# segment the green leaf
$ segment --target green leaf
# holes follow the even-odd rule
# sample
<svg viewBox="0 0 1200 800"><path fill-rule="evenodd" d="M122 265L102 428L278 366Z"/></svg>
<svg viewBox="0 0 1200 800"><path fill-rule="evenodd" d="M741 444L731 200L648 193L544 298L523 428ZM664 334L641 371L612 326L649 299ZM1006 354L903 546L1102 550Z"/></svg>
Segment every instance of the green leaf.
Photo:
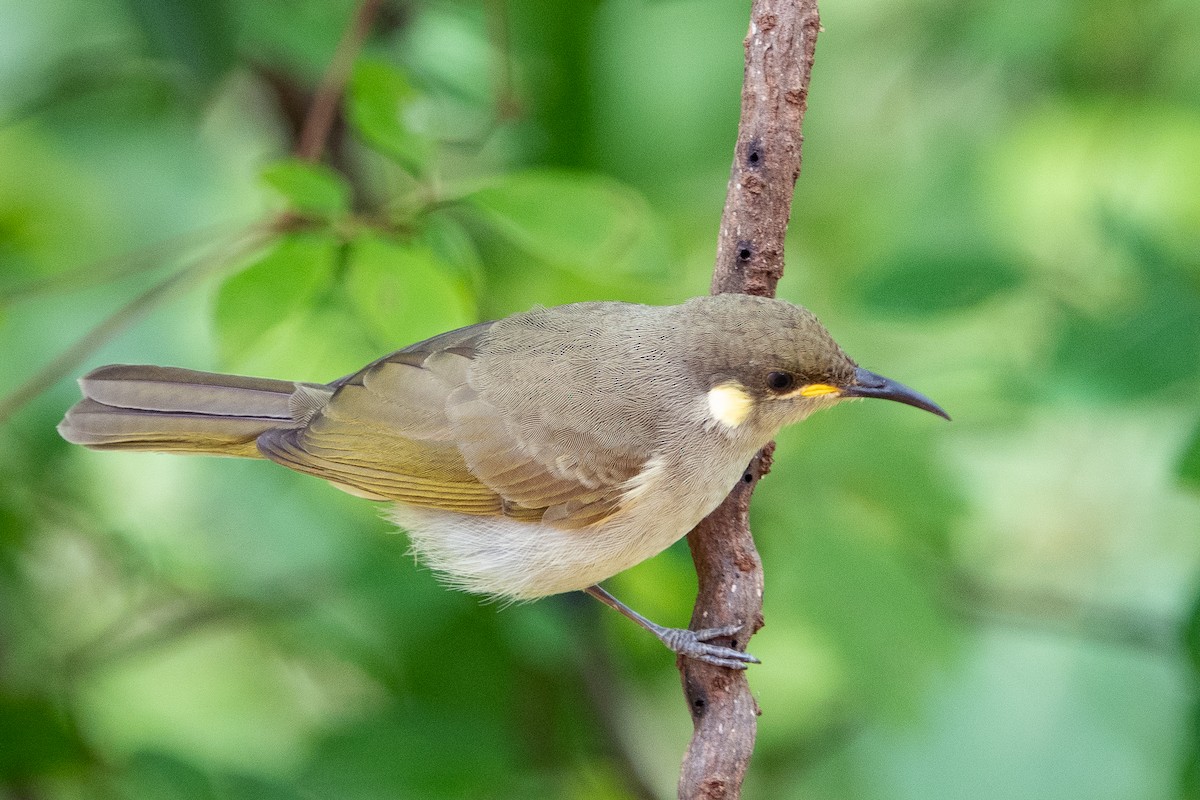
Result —
<svg viewBox="0 0 1200 800"><path fill-rule="evenodd" d="M965 250L954 252L939 248L930 248L903 253L873 271L863 282L861 295L864 306L880 312L909 315L930 315L967 309L1018 287L1023 279L1020 273L1009 261L994 255L976 253Z"/></svg>
<svg viewBox="0 0 1200 800"><path fill-rule="evenodd" d="M343 214L350 209L351 189L343 176L326 166L297 159L284 159L268 166L262 173L263 180L286 198L290 205L298 212L322 218L328 218Z"/></svg>
<svg viewBox="0 0 1200 800"><path fill-rule="evenodd" d="M1177 473L1182 483L1192 489L1200 492L1200 425L1196 426L1189 443L1185 449L1177 468Z"/></svg>
<svg viewBox="0 0 1200 800"><path fill-rule="evenodd" d="M527 253L551 265L577 270L593 279L604 276L625 277L631 274L659 274L666 265L665 247L647 204L637 193L619 183L594 175L556 171L531 171L507 176L488 188L475 192L467 198L470 207L497 233Z"/></svg>
<svg viewBox="0 0 1200 800"><path fill-rule="evenodd" d="M431 248L421 243L398 241L375 234L366 234L354 240L343 287L356 313L374 334L388 347L404 346L444 331L470 324L478 319L474 299L468 290L466 276L437 257Z"/></svg>
<svg viewBox="0 0 1200 800"><path fill-rule="evenodd" d="M228 280L218 293L216 318L221 354L240 370L295 379L330 380L353 371L390 350L475 321L475 305L462 273L441 263L427 245L401 243L370 232L349 243L343 254L341 243L330 233L305 233L289 236L255 264Z"/></svg>
<svg viewBox="0 0 1200 800"><path fill-rule="evenodd" d="M1112 303L1099 310L1067 309L1056 355L1056 366L1064 373L1072 375L1093 395L1124 398L1170 392L1200 375L1200 294L1187 272L1189 261L1170 251L1153 234L1131 218L1105 212L1100 215L1100 222L1111 243L1125 251L1140 268L1131 274L1119 303Z"/></svg>
<svg viewBox="0 0 1200 800"><path fill-rule="evenodd" d="M347 98L347 112L351 125L368 144L411 171L419 172L428 161L432 147L429 140L405 128L402 113L416 94L404 74L386 62L366 60L356 66L350 80Z"/></svg>
<svg viewBox="0 0 1200 800"><path fill-rule="evenodd" d="M266 331L256 347L239 362L238 370L246 373L286 379L326 382L354 372L385 353L388 347L375 339L367 324L355 310L348 307L344 293L340 288L335 288L308 306L300 309Z"/></svg>
<svg viewBox="0 0 1200 800"><path fill-rule="evenodd" d="M168 3L151 0L129 0L128 7L147 43L152 54L179 62L196 76L211 84L216 82L237 60L237 27L232 16L229 0L178 0Z"/></svg>
<svg viewBox="0 0 1200 800"><path fill-rule="evenodd" d="M376 714L355 719L315 743L311 760L302 780L312 797L350 797L368 800L387 798L426 798L430 800L466 800L483 796L500 797L547 796L539 792L528 796L513 785L521 778L519 742L489 708L480 693L463 691L457 689L447 694L471 697L477 704L473 712L461 710L457 701L448 709L427 708L424 698L411 691L414 700L397 706L380 708Z"/></svg>
<svg viewBox="0 0 1200 800"><path fill-rule="evenodd" d="M66 717L46 698L31 696L15 696L0 694L0 784L23 782L47 772L60 771L66 766L86 761L86 754L72 720Z"/></svg>
<svg viewBox="0 0 1200 800"><path fill-rule="evenodd" d="M331 282L340 243L329 233L297 233L283 238L255 263L226 280L217 293L215 319L220 352L226 361L239 362L260 345L268 332L295 314L305 311Z"/></svg>
<svg viewBox="0 0 1200 800"><path fill-rule="evenodd" d="M1193 379L1200 371L1200 298L1181 281L1168 277L1155 278L1123 307L1106 309L1101 315L1068 311L1056 355L1056 364L1063 373L1072 375L1094 395L1126 398L1164 392Z"/></svg>
<svg viewBox="0 0 1200 800"><path fill-rule="evenodd" d="M137 753L124 765L116 781L124 791L118 795L127 798L144 798L153 797L171 800L213 800L217 797L211 780L197 765L165 751L149 750Z"/></svg>
<svg viewBox="0 0 1200 800"><path fill-rule="evenodd" d="M446 214L434 213L425 216L422 221L421 242L430 248L433 258L453 273L463 277L472 289L473 293L477 294L485 283L485 271L484 264L475 241L461 223Z"/></svg>
<svg viewBox="0 0 1200 800"><path fill-rule="evenodd" d="M1193 674L1200 675L1200 596L1192 598L1192 604L1185 621L1181 633L1182 643Z"/></svg>

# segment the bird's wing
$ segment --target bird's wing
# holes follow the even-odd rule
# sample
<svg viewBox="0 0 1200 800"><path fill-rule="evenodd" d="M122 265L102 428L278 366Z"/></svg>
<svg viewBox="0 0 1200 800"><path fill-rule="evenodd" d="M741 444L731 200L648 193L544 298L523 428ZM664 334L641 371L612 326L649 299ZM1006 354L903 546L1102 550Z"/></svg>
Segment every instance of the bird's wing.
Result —
<svg viewBox="0 0 1200 800"><path fill-rule="evenodd" d="M469 384L469 372L491 322L441 335L398 351L331 385L332 395L301 427L271 430L258 439L259 450L267 457L293 469L320 477L361 496L477 515L505 515L519 519L542 520L564 527L581 527L603 519L617 509L626 483L642 466L602 452L603 442L565 435L555 448L536 436L542 447L520 447L511 423L499 409L479 397ZM562 452L576 453L576 457L564 458Z"/></svg>
<svg viewBox="0 0 1200 800"><path fill-rule="evenodd" d="M671 364L657 343L663 328L656 309L616 303L586 303L534 311L497 321L471 371L469 385L460 386L449 398L447 414L456 427L459 446L472 473L520 506L545 509L543 519L567 527L592 523L615 512L641 482L637 479L659 454L656 450L664 415L663 386L678 389L676 381L662 379Z"/></svg>
<svg viewBox="0 0 1200 800"><path fill-rule="evenodd" d="M373 499L398 501L473 514L493 514L502 511L502 498L470 473L454 441L453 428L445 413L446 397L465 380L475 342L487 329L487 323L443 334L384 357L355 373L330 384L326 398L309 412L305 424L289 429L275 429L258 438L258 449L267 457L293 469L323 478L353 493Z"/></svg>
<svg viewBox="0 0 1200 800"><path fill-rule="evenodd" d="M469 386L463 386L452 392L446 411L455 426L459 448L470 470L480 481L496 490L505 500L507 514L519 517L532 514L543 521L567 528L582 527L600 521L616 511L631 479L639 472L642 465L623 458L623 454L607 451L604 443L558 424L534 432L488 402Z"/></svg>

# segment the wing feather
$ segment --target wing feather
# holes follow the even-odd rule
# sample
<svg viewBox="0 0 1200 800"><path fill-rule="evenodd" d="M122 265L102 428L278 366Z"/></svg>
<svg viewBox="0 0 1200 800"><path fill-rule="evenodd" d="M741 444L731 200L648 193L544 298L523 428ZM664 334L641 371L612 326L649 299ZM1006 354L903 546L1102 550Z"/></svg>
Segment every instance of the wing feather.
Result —
<svg viewBox="0 0 1200 800"><path fill-rule="evenodd" d="M542 521L566 528L578 528L599 522L620 509L621 498L647 459L635 448L616 446L601 432L569 424L572 419L588 419L587 396L568 397L570 408L550 402L532 408L525 403L518 414L504 412L472 385L491 322L440 335L387 356L326 387L332 394L314 411L307 402L316 392L305 398L306 426L272 430L258 439L258 448L265 456L298 471L315 475L363 496L476 515L504 515L519 520Z"/></svg>

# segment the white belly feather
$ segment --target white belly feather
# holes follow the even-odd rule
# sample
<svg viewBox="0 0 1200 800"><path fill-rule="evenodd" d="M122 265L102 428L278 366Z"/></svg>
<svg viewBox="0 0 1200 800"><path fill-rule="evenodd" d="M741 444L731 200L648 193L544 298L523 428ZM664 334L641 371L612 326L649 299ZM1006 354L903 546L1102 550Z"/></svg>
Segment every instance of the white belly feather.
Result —
<svg viewBox="0 0 1200 800"><path fill-rule="evenodd" d="M524 600L588 587L659 553L684 535L720 502L741 475L745 461L722 470L692 473L704 475L703 483L666 488L666 467L658 460L628 489L620 512L595 525L573 530L504 517L476 516L395 504L389 517L408 532L415 556L455 588L496 597Z"/></svg>

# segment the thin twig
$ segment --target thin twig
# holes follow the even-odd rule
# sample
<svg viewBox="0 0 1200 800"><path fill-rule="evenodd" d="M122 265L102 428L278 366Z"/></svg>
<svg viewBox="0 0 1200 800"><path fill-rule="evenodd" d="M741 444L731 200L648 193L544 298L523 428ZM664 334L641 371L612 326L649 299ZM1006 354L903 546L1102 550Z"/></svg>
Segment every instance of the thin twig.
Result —
<svg viewBox="0 0 1200 800"><path fill-rule="evenodd" d="M287 581L289 586L304 585L309 588L303 595L278 591L264 591L263 596L271 600L257 601L233 598L198 598L185 596L150 607L131 609L128 614L115 620L97 636L67 654L62 661L64 671L76 685L88 674L126 660L175 645L182 639L201 631L241 621L262 622L296 617L319 603L320 596L314 589L315 585L303 575Z"/></svg>
<svg viewBox="0 0 1200 800"><path fill-rule="evenodd" d="M92 352L173 292L178 287L206 270L186 268L159 281L117 310L26 382L0 401L0 424L36 396L67 375ZM337 46L332 60L318 88L304 121L296 151L298 157L309 160L320 160L337 114L337 108L354 61L364 40L383 4L383 0L362 0ZM275 220L264 226L254 226L261 233L279 228ZM252 247L263 243L262 237L250 236ZM227 263L232 257L208 262L220 265Z"/></svg>
<svg viewBox="0 0 1200 800"><path fill-rule="evenodd" d="M20 386L0 401L0 424L44 391L68 375L92 353L181 286L243 257L264 244L278 227L273 223L255 225L244 231L216 253L189 265L152 285L112 313Z"/></svg>
<svg viewBox="0 0 1200 800"><path fill-rule="evenodd" d="M520 101L514 88L512 62L510 27L507 0L486 0L484 7L486 27L492 56L493 87L495 108L495 121L501 123L514 119L520 116L522 110Z"/></svg>
<svg viewBox="0 0 1200 800"><path fill-rule="evenodd" d="M330 63L316 91L301 129L295 153L298 158L310 161L320 161L334 125L339 105L355 59L383 4L383 0L362 0L337 45Z"/></svg>
<svg viewBox="0 0 1200 800"><path fill-rule="evenodd" d="M712 291L773 296L783 269L784 242L801 155L801 129L819 24L816 0L754 0L745 48L746 60L738 138L720 231ZM744 673L682 658L678 660L685 695L695 729L681 768L679 798L738 798L754 745L759 711ZM762 626L763 574L747 521L750 496L758 479L769 470L772 444L748 466L746 477L723 503L687 536L699 578L699 591L692 619L692 629L738 624L744 627L732 646L745 647L747 639Z"/></svg>
<svg viewBox="0 0 1200 800"><path fill-rule="evenodd" d="M118 280L159 268L183 251L212 241L213 237L230 229L230 223L219 223L184 232L152 243L140 249L92 262L8 287L0 289L0 309L42 295L65 290L77 290Z"/></svg>
<svg viewBox="0 0 1200 800"><path fill-rule="evenodd" d="M1053 587L1036 588L1007 586L960 573L947 584L944 600L950 610L977 624L1000 626L1062 637L1068 636L1089 644L1125 648L1158 655L1176 655L1183 646L1180 633L1185 621L1179 614L1159 613L1132 605L1108 603L1077 596Z"/></svg>

